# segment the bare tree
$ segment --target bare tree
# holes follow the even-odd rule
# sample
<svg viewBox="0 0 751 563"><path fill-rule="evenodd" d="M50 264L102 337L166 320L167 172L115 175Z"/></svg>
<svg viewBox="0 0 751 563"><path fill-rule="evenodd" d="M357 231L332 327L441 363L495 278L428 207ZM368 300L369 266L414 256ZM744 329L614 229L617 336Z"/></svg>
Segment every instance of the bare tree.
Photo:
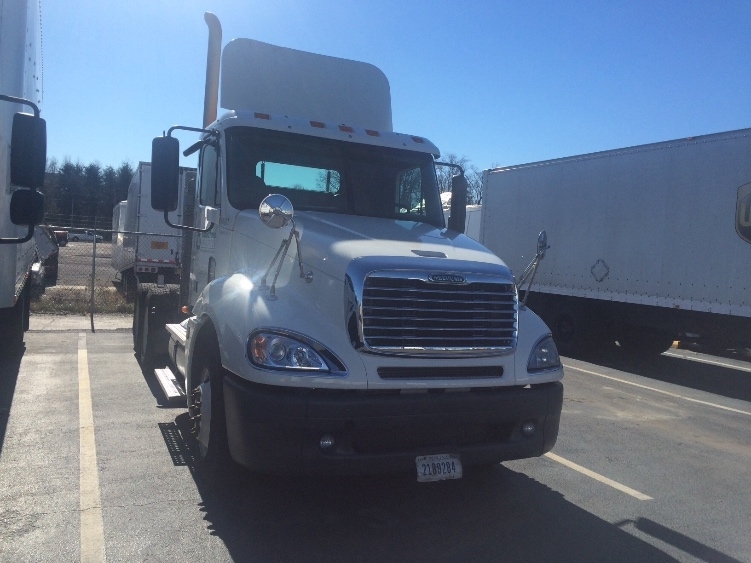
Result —
<svg viewBox="0 0 751 563"><path fill-rule="evenodd" d="M465 177L468 183L468 189L467 200L468 204L482 204L482 171L472 164L470 160L465 156L459 157L454 153L447 153L440 161L461 166L465 173ZM451 192L451 179L455 172L453 168L445 166L438 166L436 169L439 189L441 193L447 192Z"/></svg>

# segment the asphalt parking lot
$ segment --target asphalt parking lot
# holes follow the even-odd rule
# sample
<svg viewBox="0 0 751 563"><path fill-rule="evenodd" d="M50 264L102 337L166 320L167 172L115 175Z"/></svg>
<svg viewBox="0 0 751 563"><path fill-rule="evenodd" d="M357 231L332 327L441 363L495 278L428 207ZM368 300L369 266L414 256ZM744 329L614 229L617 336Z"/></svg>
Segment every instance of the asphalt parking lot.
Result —
<svg viewBox="0 0 751 563"><path fill-rule="evenodd" d="M565 394L560 436L554 451L544 457L505 463L487 471L468 471L462 480L419 485L411 475L351 478L283 478L253 474L236 467L209 469L196 461L193 443L187 438L187 409L166 404L152 374L142 370L133 356L129 317L97 317L93 334L88 317L34 317L22 359L1 365L0 378L0 561L79 561L105 556L108 561L567 561L751 561L751 362L673 349L650 363L612 355L595 358L565 358Z"/></svg>

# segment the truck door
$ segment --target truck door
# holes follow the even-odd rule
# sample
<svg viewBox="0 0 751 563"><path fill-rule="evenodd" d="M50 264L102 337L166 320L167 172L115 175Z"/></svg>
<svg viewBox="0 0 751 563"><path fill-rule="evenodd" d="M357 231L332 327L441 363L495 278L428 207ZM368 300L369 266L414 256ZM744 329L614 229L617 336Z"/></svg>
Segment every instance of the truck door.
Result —
<svg viewBox="0 0 751 563"><path fill-rule="evenodd" d="M221 198L219 176L219 157L217 147L213 144L207 144L202 149L199 162L199 175L194 225L204 229L211 217L218 222L219 209L221 204ZM216 274L216 265L215 244L219 224L215 224L213 228L207 232L196 233L193 246L190 276L191 284L190 301L191 305L195 303L201 292L209 282L213 280Z"/></svg>

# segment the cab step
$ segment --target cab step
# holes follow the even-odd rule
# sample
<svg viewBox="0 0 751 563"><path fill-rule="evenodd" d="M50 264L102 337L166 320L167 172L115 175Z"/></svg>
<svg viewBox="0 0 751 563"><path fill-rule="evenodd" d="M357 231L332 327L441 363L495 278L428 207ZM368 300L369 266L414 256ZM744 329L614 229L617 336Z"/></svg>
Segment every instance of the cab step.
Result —
<svg viewBox="0 0 751 563"><path fill-rule="evenodd" d="M186 395L182 385L178 381L171 369L168 367L154 369L154 372L158 382L164 393L168 401L175 401L180 399L184 399Z"/></svg>

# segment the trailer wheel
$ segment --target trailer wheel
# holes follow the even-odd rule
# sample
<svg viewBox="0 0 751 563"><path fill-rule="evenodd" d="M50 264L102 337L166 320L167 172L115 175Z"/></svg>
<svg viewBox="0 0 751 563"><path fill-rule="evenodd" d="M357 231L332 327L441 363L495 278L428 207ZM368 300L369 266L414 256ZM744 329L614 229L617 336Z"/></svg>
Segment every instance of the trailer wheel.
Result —
<svg viewBox="0 0 751 563"><path fill-rule="evenodd" d="M609 330L606 325L606 318L596 310L591 308L569 304L565 304L554 309L551 314L544 318L548 324L559 352L563 355L569 355L584 354L592 352L598 352L607 347Z"/></svg>
<svg viewBox="0 0 751 563"><path fill-rule="evenodd" d="M141 354L141 348L143 340L143 319L145 308L145 303L147 295L147 290L139 288L136 294L134 309L132 329L133 339L133 348L137 358L140 362Z"/></svg>
<svg viewBox="0 0 751 563"><path fill-rule="evenodd" d="M138 283L137 279L132 269L130 269L122 273L122 277L121 286L126 302L130 302L134 301L136 296Z"/></svg>
<svg viewBox="0 0 751 563"><path fill-rule="evenodd" d="M173 320L177 306L177 294L173 292L166 293L162 292L154 293L150 291L147 295L144 306L142 330L141 363L151 365L161 356L166 354L169 341L169 336L166 330L165 325Z"/></svg>
<svg viewBox="0 0 751 563"><path fill-rule="evenodd" d="M153 308L158 307L157 300L158 296L154 296L147 292L143 302L141 320L141 340L139 360L142 366L151 366L158 355L156 333L159 327L153 318Z"/></svg>
<svg viewBox="0 0 751 563"><path fill-rule="evenodd" d="M144 366L151 366L162 354L166 355L169 336L164 325L175 321L177 314L177 309L179 298L179 286L169 286L159 287L154 284L144 284L138 288L135 305L133 326L134 350L139 361Z"/></svg>
<svg viewBox="0 0 751 563"><path fill-rule="evenodd" d="M618 338L618 342L621 348L626 352L645 357L653 357L658 356L670 349L674 341L672 336L664 333L634 329L626 329Z"/></svg>
<svg viewBox="0 0 751 563"><path fill-rule="evenodd" d="M197 441L201 459L210 463L230 460L227 436L225 410L223 395L223 384L224 370L221 364L217 345L213 343L208 345L195 355L199 363L197 371L197 383L192 389L189 404L189 413L191 420L191 432Z"/></svg>
<svg viewBox="0 0 751 563"><path fill-rule="evenodd" d="M565 355L571 355L585 351L588 348L587 335L590 331L588 330L588 317L575 307L563 306L554 310L551 316L549 324L556 346L560 354Z"/></svg>

